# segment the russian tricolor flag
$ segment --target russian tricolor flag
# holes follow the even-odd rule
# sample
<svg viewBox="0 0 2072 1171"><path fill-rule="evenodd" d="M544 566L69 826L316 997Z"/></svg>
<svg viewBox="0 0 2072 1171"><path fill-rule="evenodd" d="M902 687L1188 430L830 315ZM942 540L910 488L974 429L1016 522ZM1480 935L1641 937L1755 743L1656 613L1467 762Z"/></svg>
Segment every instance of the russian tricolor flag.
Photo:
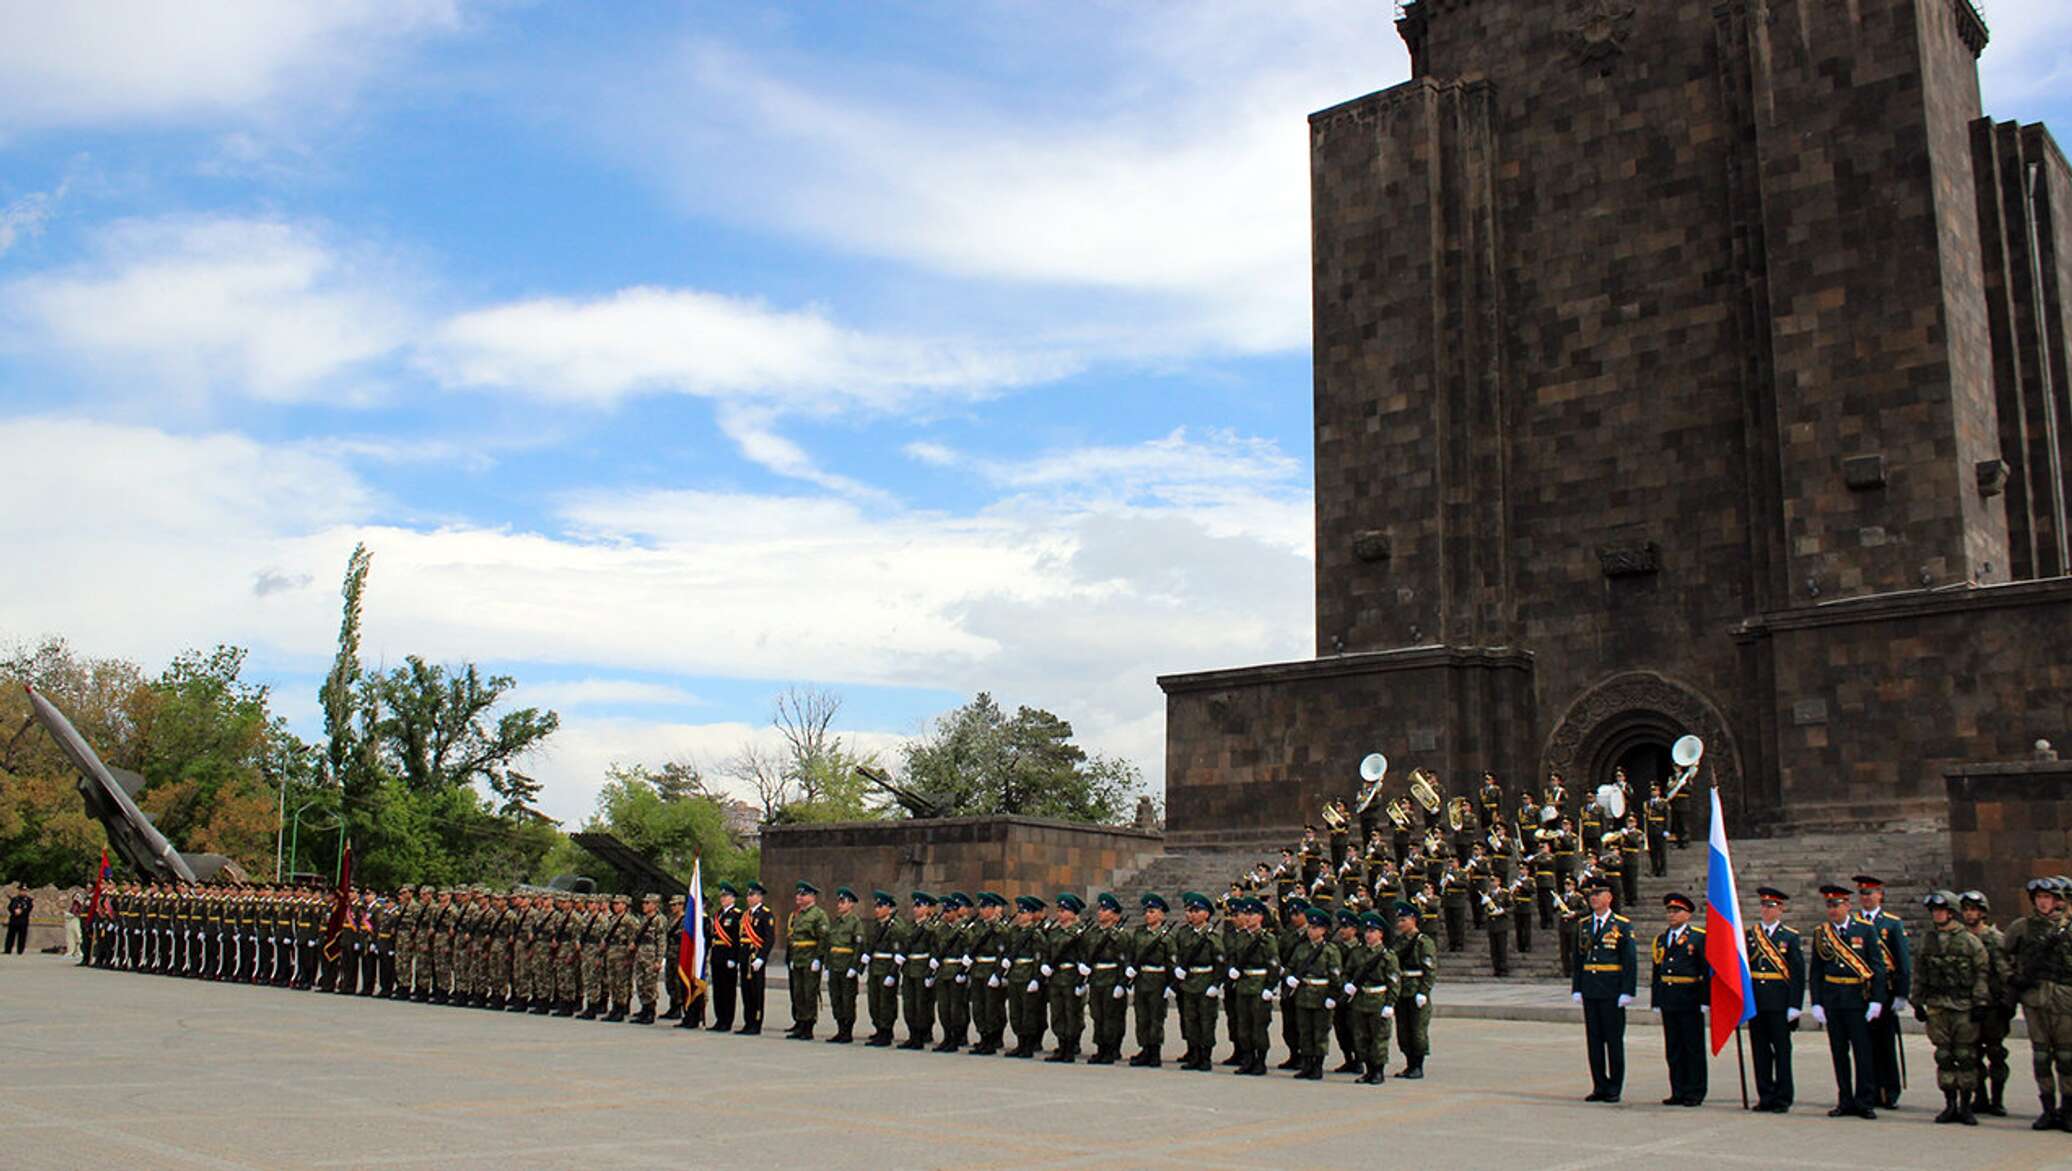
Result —
<svg viewBox="0 0 2072 1171"><path fill-rule="evenodd" d="M1739 1025L1753 1018L1755 999L1742 918L1717 787L1712 789L1707 880L1706 958L1712 975L1710 989L1711 1049L1716 1056Z"/></svg>
<svg viewBox="0 0 2072 1171"><path fill-rule="evenodd" d="M680 977L688 991L687 1000L694 1001L702 994L704 986L702 978L706 960L705 905L702 892L702 857L694 857L694 868L687 892L687 904L680 933L677 963Z"/></svg>

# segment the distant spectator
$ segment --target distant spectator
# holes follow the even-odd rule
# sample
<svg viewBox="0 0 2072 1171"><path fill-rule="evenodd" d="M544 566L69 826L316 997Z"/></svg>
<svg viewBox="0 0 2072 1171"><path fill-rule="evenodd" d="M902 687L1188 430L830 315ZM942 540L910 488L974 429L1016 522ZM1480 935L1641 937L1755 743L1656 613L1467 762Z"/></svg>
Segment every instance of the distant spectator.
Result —
<svg viewBox="0 0 2072 1171"><path fill-rule="evenodd" d="M25 954L30 913L33 907L33 899L24 890L19 892L8 901L4 949L0 949L0 954Z"/></svg>
<svg viewBox="0 0 2072 1171"><path fill-rule="evenodd" d="M69 958L80 958L82 939L82 919L86 912L87 900L85 894L75 893L71 898L67 908L65 920L66 950L64 954Z"/></svg>

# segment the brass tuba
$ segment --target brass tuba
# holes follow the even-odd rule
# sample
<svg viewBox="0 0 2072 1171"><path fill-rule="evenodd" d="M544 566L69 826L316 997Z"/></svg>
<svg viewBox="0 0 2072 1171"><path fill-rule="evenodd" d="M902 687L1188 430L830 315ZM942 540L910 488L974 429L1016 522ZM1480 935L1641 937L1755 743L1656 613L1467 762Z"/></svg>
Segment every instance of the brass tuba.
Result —
<svg viewBox="0 0 2072 1171"><path fill-rule="evenodd" d="M1411 795L1427 814L1436 816L1441 810L1443 801L1436 784L1437 777L1428 770L1419 767L1411 773L1409 788Z"/></svg>
<svg viewBox="0 0 2072 1171"><path fill-rule="evenodd" d="M1463 796L1456 796L1447 805L1446 816L1449 829L1458 834L1472 816L1472 804L1469 799Z"/></svg>
<svg viewBox="0 0 2072 1171"><path fill-rule="evenodd" d="M1672 759L1677 768L1671 783L1665 793L1665 799L1675 799L1695 776L1704 754L1704 743L1698 736L1688 734L1679 738L1671 747Z"/></svg>
<svg viewBox="0 0 2072 1171"><path fill-rule="evenodd" d="M1399 797L1387 803L1384 810L1388 818L1398 830L1407 831L1411 828L1410 806L1406 799Z"/></svg>
<svg viewBox="0 0 2072 1171"><path fill-rule="evenodd" d="M1359 814L1365 815L1380 795L1388 768L1388 761L1385 755L1378 753L1371 753L1360 761L1359 773L1364 785L1359 794L1356 808Z"/></svg>

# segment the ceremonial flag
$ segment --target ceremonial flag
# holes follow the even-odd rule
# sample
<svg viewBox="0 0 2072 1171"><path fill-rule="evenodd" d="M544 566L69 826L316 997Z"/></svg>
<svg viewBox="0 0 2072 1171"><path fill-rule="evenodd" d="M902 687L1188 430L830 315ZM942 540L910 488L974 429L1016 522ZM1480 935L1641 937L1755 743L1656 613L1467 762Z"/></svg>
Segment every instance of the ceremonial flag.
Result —
<svg viewBox="0 0 2072 1171"><path fill-rule="evenodd" d="M694 857L694 869L689 884L677 959L679 974L688 992L686 1001L696 1001L703 993L704 985L700 975L703 971L707 952L705 925L705 905L702 892L701 858Z"/></svg>
<svg viewBox="0 0 2072 1171"><path fill-rule="evenodd" d="M347 925L351 910L352 857L349 839L344 845L341 860L339 881L334 898L334 906L326 928L322 946L323 955L326 960L336 962L341 953L338 947L338 937Z"/></svg>
<svg viewBox="0 0 2072 1171"><path fill-rule="evenodd" d="M112 874L107 854L107 850L104 845L96 873L87 907L87 919L89 924L101 915L102 895L104 883Z"/></svg>
<svg viewBox="0 0 2072 1171"><path fill-rule="evenodd" d="M1706 957L1712 976L1710 987L1711 1049L1716 1056L1739 1025L1755 1016L1755 998L1743 924L1717 787L1712 788L1707 883Z"/></svg>

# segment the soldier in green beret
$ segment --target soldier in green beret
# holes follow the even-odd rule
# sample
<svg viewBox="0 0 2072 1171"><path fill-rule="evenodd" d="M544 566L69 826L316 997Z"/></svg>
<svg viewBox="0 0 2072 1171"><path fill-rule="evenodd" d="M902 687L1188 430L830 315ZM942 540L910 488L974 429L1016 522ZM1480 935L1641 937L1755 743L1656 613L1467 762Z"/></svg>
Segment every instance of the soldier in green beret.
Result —
<svg viewBox="0 0 2072 1171"><path fill-rule="evenodd" d="M1071 1063L1077 1059L1084 1025L1085 999L1092 970L1083 950L1085 928L1078 919L1086 904L1077 896L1066 891L1056 898L1056 922L1045 932L1040 972L1047 982L1051 1030L1057 1039L1056 1050L1044 1060L1054 1063Z"/></svg>
<svg viewBox="0 0 2072 1171"><path fill-rule="evenodd" d="M817 905L819 890L809 881L799 880L795 888L795 908L788 919L786 952L793 1023L785 1035L787 1039L810 1040L817 1022L821 976L826 966L825 944L833 926L826 912Z"/></svg>
<svg viewBox="0 0 2072 1171"><path fill-rule="evenodd" d="M1336 945L1329 940L1330 919L1319 914L1306 918L1305 938L1297 944L1284 963L1283 998L1296 1020L1299 1063L1296 1077L1301 1080L1321 1080L1331 1024L1331 1010L1336 1008L1343 976L1342 957Z"/></svg>
<svg viewBox="0 0 2072 1171"><path fill-rule="evenodd" d="M978 1040L972 1051L974 1055L992 1055L1001 1051L1006 1027L1006 1019L1008 926L1001 916L1007 900L993 891L980 891L977 897L977 918L969 927L965 943L970 962L968 967L971 1016Z"/></svg>
<svg viewBox="0 0 2072 1171"><path fill-rule="evenodd" d="M1144 924L1130 937L1124 976L1130 983L1135 997L1134 1032L1139 1052L1130 1059L1130 1066L1160 1068L1168 1002L1177 975L1173 965L1173 936L1166 919L1170 907L1159 894L1147 892L1139 899Z"/></svg>
<svg viewBox="0 0 2072 1171"><path fill-rule="evenodd" d="M920 1050L932 1040L934 1019L934 992L939 961L935 953L937 929L933 921L938 902L933 895L916 890L910 896L912 914L905 950L897 955L901 970L901 992L908 1039L898 1047L910 1050Z"/></svg>
<svg viewBox="0 0 2072 1171"><path fill-rule="evenodd" d="M1204 894L1189 891L1181 896L1185 922L1171 934L1169 946L1172 957L1172 982L1178 993L1182 1039L1185 1046L1180 1068L1192 1071L1211 1071L1215 1044L1217 1002L1221 999L1225 977L1220 934L1210 927L1212 905Z"/></svg>
<svg viewBox="0 0 2072 1171"><path fill-rule="evenodd" d="M1352 1019L1353 999L1350 995L1334 997L1338 1001L1331 1013L1331 1030L1345 1059L1333 1073L1358 1073L1362 1071L1354 1036ZM1349 963L1350 954L1361 945L1359 926L1360 913L1341 906L1336 914L1331 940L1338 950L1342 964Z"/></svg>
<svg viewBox="0 0 2072 1171"><path fill-rule="evenodd" d="M937 972L936 1000L943 1038L934 1051L943 1053L956 1052L967 1041L970 1013L969 955L967 941L973 900L962 892L953 892L943 900L937 919L937 953L942 967Z"/></svg>
<svg viewBox="0 0 2072 1171"><path fill-rule="evenodd" d="M1269 1049L1271 1008L1280 977L1279 950L1276 938L1262 929L1266 908L1261 900L1248 897L1233 901L1236 925L1225 952L1229 994L1237 1004L1231 1031L1238 1061L1237 1073L1242 1076L1265 1076Z"/></svg>
<svg viewBox="0 0 2072 1171"><path fill-rule="evenodd" d="M1400 969L1387 940L1386 922L1378 912L1368 911L1359 916L1360 941L1346 954L1342 992L1351 1009L1353 1044L1352 1059L1362 1073L1360 1084L1383 1084L1390 1030L1401 981Z"/></svg>
<svg viewBox="0 0 2072 1171"><path fill-rule="evenodd" d="M831 1012L837 1031L828 1043L852 1044L860 977L866 964L862 958L864 925L855 908L858 900L855 892L847 886L840 886L835 891L835 914L831 917L826 942L826 972Z"/></svg>
<svg viewBox="0 0 2072 1171"><path fill-rule="evenodd" d="M1015 1047L1006 1055L1022 1059L1032 1059L1041 1048L1046 1026L1045 997L1041 969L1045 936L1042 920L1046 905L1042 899L1028 895L1017 896L1015 922L1009 930L1007 946L1008 1009L1016 1040Z"/></svg>
<svg viewBox="0 0 2072 1171"><path fill-rule="evenodd" d="M873 896L872 921L863 929L861 961L868 984L868 1004L874 1032L865 1044L871 1047L888 1047L893 1045L900 1004L899 978L906 959L904 952L910 937L910 928L896 913L896 898L888 892L877 890Z"/></svg>
<svg viewBox="0 0 2072 1171"><path fill-rule="evenodd" d="M1103 893L1096 900L1095 925L1082 935L1082 951L1092 971L1087 980L1089 1009L1092 1016L1095 1048L1088 1064L1101 1065L1111 1064L1119 1059L1127 1017L1127 984L1123 971L1128 950L1128 937L1122 926L1122 909L1119 901L1113 894Z"/></svg>
<svg viewBox="0 0 2072 1171"><path fill-rule="evenodd" d="M1399 903L1395 908L1397 931L1393 947L1400 978L1397 990L1395 1019L1399 1045L1406 1059L1406 1066L1397 1076L1414 1081L1423 1077L1423 1065L1429 1050L1430 995L1435 983L1438 966L1438 950L1432 938L1421 930L1419 910L1407 903Z"/></svg>

